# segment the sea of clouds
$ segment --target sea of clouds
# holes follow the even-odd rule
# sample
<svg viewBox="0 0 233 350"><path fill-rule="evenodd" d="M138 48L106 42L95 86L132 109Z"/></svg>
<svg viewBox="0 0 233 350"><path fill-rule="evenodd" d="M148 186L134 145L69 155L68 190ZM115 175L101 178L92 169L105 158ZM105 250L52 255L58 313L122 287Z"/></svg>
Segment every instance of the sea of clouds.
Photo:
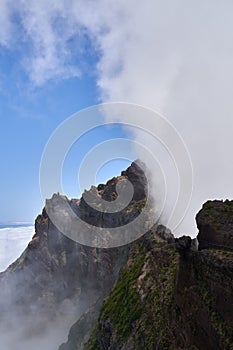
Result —
<svg viewBox="0 0 233 350"><path fill-rule="evenodd" d="M28 243L31 239L34 233L34 226L23 226L15 224L3 227L5 225L0 225L0 272L3 271L12 263L19 257L26 247Z"/></svg>

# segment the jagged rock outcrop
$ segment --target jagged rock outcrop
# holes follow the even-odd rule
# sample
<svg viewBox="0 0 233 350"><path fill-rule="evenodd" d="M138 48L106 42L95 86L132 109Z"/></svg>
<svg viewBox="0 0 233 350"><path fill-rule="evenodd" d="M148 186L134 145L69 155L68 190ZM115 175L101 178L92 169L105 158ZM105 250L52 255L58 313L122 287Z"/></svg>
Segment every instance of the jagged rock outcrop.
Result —
<svg viewBox="0 0 233 350"><path fill-rule="evenodd" d="M210 248L230 250L233 251L233 201L228 200L224 201L214 200L216 201L208 201L204 204L202 208L196 217L197 225L199 232L197 237L199 244L199 250L203 249Z"/></svg>
<svg viewBox="0 0 233 350"><path fill-rule="evenodd" d="M103 298L107 296L115 281L121 266L127 259L128 251L128 246L109 249L103 249L85 246L68 238L60 232L50 219L47 213L47 205L52 205L55 209L61 199L71 207L74 213L91 224L110 226L114 220L112 215L103 217L102 213L94 210L86 204L83 198L79 200L74 199L70 200L66 197L56 194L48 200L42 214L38 216L35 222L35 234L22 255L4 272L0 274L0 336L6 333L6 338L4 349L23 350L28 346L28 339L30 339L30 348L36 349L45 348L49 350L56 350L65 339L64 334L68 335L68 329L83 314L89 313L89 320L93 319L100 307ZM126 211L120 214L116 223L137 216L140 211L141 202L145 201L145 177L138 164L134 163L119 177L114 178L105 185L90 189L90 193L94 191L99 197L103 196L107 200L113 200L117 196L116 187L117 181L126 179L132 182L135 194ZM50 330L58 335L52 338L48 344L44 339ZM87 337L88 329L79 334L79 345ZM127 219L123 216L127 210ZM63 333L63 339L58 336ZM66 217L60 219L65 221ZM92 309L92 314L88 311Z"/></svg>
<svg viewBox="0 0 233 350"><path fill-rule="evenodd" d="M183 256L184 256L188 253L192 243L192 241L191 237L187 236L183 236L181 237L176 239L176 247L179 253Z"/></svg>
<svg viewBox="0 0 233 350"><path fill-rule="evenodd" d="M153 204L151 200L147 198L147 184L145 175L140 166L143 163L133 162L131 166L119 176L110 180L104 185L102 184L97 187L93 186L88 191L84 191L83 197L79 200L73 199L69 201L67 197L54 194L52 198L46 201L46 210L50 218L55 222L57 227L69 237L85 245L92 246L99 246L102 248L108 248L114 246L120 246L126 244L139 237L143 234L142 229L145 233L151 226L151 222L153 213ZM131 229L130 223L135 221L133 220L138 219L138 223ZM132 193L128 192L128 183L130 183L132 188ZM121 191L119 197L117 190ZM99 230L99 228L104 228L104 230ZM145 204L147 209L144 210ZM124 226L123 230L120 228Z"/></svg>

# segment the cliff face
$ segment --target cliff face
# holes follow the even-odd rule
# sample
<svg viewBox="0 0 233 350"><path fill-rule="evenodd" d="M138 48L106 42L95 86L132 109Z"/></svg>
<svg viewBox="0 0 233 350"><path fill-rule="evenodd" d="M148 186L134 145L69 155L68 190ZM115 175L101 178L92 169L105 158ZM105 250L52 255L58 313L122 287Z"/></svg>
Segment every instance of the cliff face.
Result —
<svg viewBox="0 0 233 350"><path fill-rule="evenodd" d="M177 278L176 290L174 294L175 306L178 305L180 316L178 312L177 318L180 322L180 331L183 347L188 346L194 346L198 349L232 349L233 343L232 333L233 311L233 255L224 251L211 249L209 250L203 250L196 252L190 252L186 259L181 259L179 271Z"/></svg>
<svg viewBox="0 0 233 350"><path fill-rule="evenodd" d="M201 250L197 250L189 237L177 238L175 244L171 238L169 243L158 239L158 233L154 232L149 239L144 238L132 244L127 262L122 269L117 281L109 296L105 301L89 341L85 345L85 350L110 350L117 349L121 350L146 349L185 349L214 350L233 349L232 325L233 321L233 253L227 249L232 231L230 225L232 218L225 210L226 203L218 202L208 203L197 216L197 222L200 229L198 237ZM209 240L209 227L201 224L206 221L206 215L205 211L207 207L213 209L208 211L208 217L215 218L216 212L220 215L214 220L224 224L224 231L218 231L218 240ZM205 237L205 242L208 249L204 249L202 238ZM224 220L226 214L229 221ZM220 213L224 213L223 218Z"/></svg>
<svg viewBox="0 0 233 350"><path fill-rule="evenodd" d="M110 202L117 198L116 186L119 181L130 180L134 188L134 196L125 209L115 214L92 208L86 203L84 196L79 200L67 198L56 194L47 202L46 206L35 222L35 234L28 246L19 259L0 275L0 330L1 348L15 350L38 350L43 349L54 350L70 350L126 350L157 349L186 350L197 349L233 350L232 328L233 320L233 253L232 248L233 220L233 202L223 202L219 201L207 202L197 216L199 251L190 237L186 236L175 239L169 230L161 225L156 225L139 239L127 246L108 249L92 248L76 242L66 237L56 228L47 215L48 205L55 209L62 198L74 212L91 226L111 227L125 225L140 214L147 196L146 181L143 171L134 163L119 176L86 192L88 199L98 207L100 197Z"/></svg>
<svg viewBox="0 0 233 350"><path fill-rule="evenodd" d="M128 253L128 247L105 249L98 249L82 245L64 236L53 224L49 218L45 209L37 218L35 224L35 234L20 258L4 272L0 274L0 330L1 342L4 338L4 349L19 350L44 348L50 350L57 350L58 346L64 341L72 324L90 309L94 310L91 319L93 319L104 298L108 295L115 281L122 263L126 261ZM132 180L136 196L130 204L127 214L133 217L137 215L138 210L136 202L145 200L144 178L140 169L135 163L118 177L112 179L105 185L101 185L97 188L93 187L88 193L92 194L93 190L99 196L103 196L109 201L116 197L116 185L120 178ZM62 197L74 211L91 223L98 221L98 215L93 215L93 209L87 206L83 198L79 200L69 200L63 196ZM57 194L48 202L55 206L61 196ZM105 225L110 225L113 217L107 216L101 219ZM78 340L82 344L82 338L87 337L88 329L84 329ZM125 219L122 212L121 220ZM91 320L88 326L91 327Z"/></svg>

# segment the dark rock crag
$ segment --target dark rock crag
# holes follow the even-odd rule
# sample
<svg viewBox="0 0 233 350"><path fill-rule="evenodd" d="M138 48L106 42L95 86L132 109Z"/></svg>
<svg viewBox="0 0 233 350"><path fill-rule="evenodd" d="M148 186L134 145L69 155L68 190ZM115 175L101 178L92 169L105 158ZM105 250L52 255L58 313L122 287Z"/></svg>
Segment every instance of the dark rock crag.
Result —
<svg viewBox="0 0 233 350"><path fill-rule="evenodd" d="M198 237L199 245L199 249L211 248L229 250L233 251L233 201L225 200L227 201L214 200L216 201L207 201L203 206L200 212L196 215L197 226L199 230Z"/></svg>
<svg viewBox="0 0 233 350"><path fill-rule="evenodd" d="M29 337L32 342L32 348L41 341L50 328L62 329L67 326L66 335L73 322L89 312L89 329L91 325L91 321L97 313L104 299L109 293L116 279L120 268L127 258L128 252L128 246L109 249L94 248L82 245L68 238L61 233L49 218L45 207L35 222L35 234L22 255L4 272L0 274L0 335L11 329L8 338L22 339L7 344L6 348L13 350L23 350L27 347L21 340ZM138 215L146 194L144 189L145 181L145 176L138 164L134 163L119 176L112 179L105 185L101 185L96 188L92 187L89 192L94 192L110 201L117 197L116 186L119 179L128 179L134 186L135 195L127 209L127 220ZM93 225L98 224L99 216L105 226L111 226L112 216L104 217L97 210L93 215L93 209L87 205L83 199L78 200L74 199L70 200L65 196L56 193L48 202L54 206L62 198L72 209L78 215ZM49 350L57 348L63 340L59 340L59 330L57 330L58 339L51 345L42 343L38 348L44 347ZM82 337L86 339L88 332L87 327L79 336L79 344L82 344ZM124 213L121 213L121 221L125 220Z"/></svg>

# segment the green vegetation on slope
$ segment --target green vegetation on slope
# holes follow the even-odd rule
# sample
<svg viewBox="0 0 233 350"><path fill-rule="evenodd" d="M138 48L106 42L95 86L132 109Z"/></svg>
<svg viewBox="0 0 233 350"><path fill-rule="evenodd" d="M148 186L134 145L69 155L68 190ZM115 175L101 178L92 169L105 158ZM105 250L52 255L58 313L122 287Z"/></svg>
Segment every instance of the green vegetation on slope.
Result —
<svg viewBox="0 0 233 350"><path fill-rule="evenodd" d="M96 350L102 348L104 343L105 348L121 348L125 343L129 349L131 343L134 344L134 349L154 349L154 344L159 343L161 349L168 349L169 345L169 340L167 337L169 330L172 312L173 296L176 268L178 260L178 254L173 247L168 245L161 247L157 246L148 251L145 244L141 242L137 242L132 250L127 264L122 270L118 280L113 290L103 306L98 323L95 328L89 341L85 346L85 350ZM101 331L101 337L97 334ZM113 342L117 339L117 345Z"/></svg>

